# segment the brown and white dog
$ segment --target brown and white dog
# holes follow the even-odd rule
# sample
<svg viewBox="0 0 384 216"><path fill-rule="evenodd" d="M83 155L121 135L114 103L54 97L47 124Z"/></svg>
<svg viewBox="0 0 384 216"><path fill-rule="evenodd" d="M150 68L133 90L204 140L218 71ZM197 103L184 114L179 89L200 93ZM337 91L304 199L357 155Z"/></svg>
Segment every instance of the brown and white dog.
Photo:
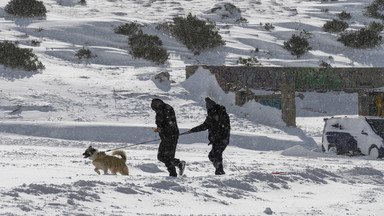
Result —
<svg viewBox="0 0 384 216"><path fill-rule="evenodd" d="M126 162L126 156L125 152L121 150L117 150L112 152L111 155L106 155L106 153L104 152L100 152L96 149L91 146L89 146L85 151L83 154L84 158L89 158L92 162L92 163L95 167L94 171L99 174L101 174L99 170L103 170L104 174L108 174L108 169L113 174L119 173L123 175L129 175L129 171L127 165L125 164ZM122 157L120 158L113 155L118 155Z"/></svg>

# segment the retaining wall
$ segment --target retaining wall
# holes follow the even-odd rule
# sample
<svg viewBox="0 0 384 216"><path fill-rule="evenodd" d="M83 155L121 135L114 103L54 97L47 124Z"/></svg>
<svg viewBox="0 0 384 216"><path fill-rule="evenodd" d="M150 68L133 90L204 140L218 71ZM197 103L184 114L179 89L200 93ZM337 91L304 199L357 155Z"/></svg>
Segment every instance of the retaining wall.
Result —
<svg viewBox="0 0 384 216"><path fill-rule="evenodd" d="M276 99L281 103L282 117L288 126L295 126L296 111L295 104L295 92L312 91L323 92L334 91L359 92L359 115L384 115L384 93L373 90L376 88L384 87L384 68L323 68L279 67L256 67L234 66L216 66L196 65L196 66L186 66L186 77L188 78L195 73L199 66L209 70L213 74L215 75L219 85L226 92L236 92L236 105L241 106L251 100L261 101L262 100L271 100L271 104L276 104ZM281 94L270 96L262 96L253 94L249 89L276 91L280 91ZM268 105L270 103L264 102Z"/></svg>
<svg viewBox="0 0 384 216"><path fill-rule="evenodd" d="M331 91L329 90L350 91L355 92L360 89L366 89L384 87L384 68L311 68L289 67L256 67L234 66L212 66L200 65L204 68L208 69L211 73L216 75L217 80L224 91L235 91L242 88L245 89L256 89L275 90L277 91L281 89L281 77L283 73L294 77L295 81L295 87L296 91ZM199 66L186 66L186 74L187 78L193 74Z"/></svg>

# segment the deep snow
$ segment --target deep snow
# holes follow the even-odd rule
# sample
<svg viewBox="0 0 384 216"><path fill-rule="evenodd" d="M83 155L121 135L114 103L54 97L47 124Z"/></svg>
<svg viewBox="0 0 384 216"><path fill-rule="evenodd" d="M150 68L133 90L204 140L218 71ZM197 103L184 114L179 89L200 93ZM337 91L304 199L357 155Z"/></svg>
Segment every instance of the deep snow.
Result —
<svg viewBox="0 0 384 216"><path fill-rule="evenodd" d="M87 0L87 5L81 6L74 0L46 0L47 17L42 19L27 19L9 16L2 10L8 1L0 1L0 40L19 41L21 47L32 48L46 67L41 73L31 73L0 67L0 215L271 215L382 215L384 196L384 170L381 160L373 160L366 157L348 157L322 153L320 146L324 117L341 114L357 115L357 95L343 92L332 92L325 94L306 92L303 99L297 98L297 128L285 128L278 110L252 102L240 107L234 105L234 94L225 94L217 84L214 77L202 68L191 79L185 80L185 66L201 64L214 65L236 65L237 58L255 55L264 66L318 66L320 61L325 61L336 67L383 67L383 45L370 49L362 50L348 48L336 41L337 35L323 32L321 26L343 10L351 13L350 28L355 29L374 20L361 15L368 2L353 0L327 2L304 0L289 1L279 0L251 0L229 1L241 9L241 13L225 19L221 19L222 11L215 14L209 11L222 1L180 0L143 0ZM185 175L175 179L167 177L166 169L156 158L158 141L126 148L130 176L96 175L90 161L82 158L83 151L90 145L102 150L116 148L158 138L151 128L155 127L154 114L149 105L152 98L159 97L174 107L181 132L203 122L206 115L204 99L207 95L226 106L231 118L232 131L230 144L224 155L226 176L215 176L213 168L207 157L209 150L206 132L180 136L176 157L187 161ZM157 23L170 20L176 15L183 16L190 13L216 22L227 46L208 50L196 56L178 41L155 29ZM123 23L134 21L140 23L144 32L159 35L170 55L170 60L163 66L129 56L127 38L113 33L113 28ZM282 48L283 42L302 30L310 32L311 51L298 59ZM81 63L74 54L81 47L89 48L97 57ZM158 83L153 76L163 71L170 72L171 82ZM264 23L272 23L275 28L269 32L263 28ZM234 22L240 15L249 21L239 24ZM42 42L38 47L30 45L33 38ZM259 47L260 53L250 53Z"/></svg>

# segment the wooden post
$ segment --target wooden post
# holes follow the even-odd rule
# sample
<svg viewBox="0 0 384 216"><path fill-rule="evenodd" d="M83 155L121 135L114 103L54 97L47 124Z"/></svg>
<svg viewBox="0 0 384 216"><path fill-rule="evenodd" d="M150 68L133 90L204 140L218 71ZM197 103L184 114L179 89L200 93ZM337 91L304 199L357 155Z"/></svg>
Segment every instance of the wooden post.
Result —
<svg viewBox="0 0 384 216"><path fill-rule="evenodd" d="M358 93L358 115L363 116L369 116L370 114L370 97L369 92L364 90L360 90Z"/></svg>
<svg viewBox="0 0 384 216"><path fill-rule="evenodd" d="M295 95L295 79L294 74L285 71L281 73L281 94L282 118L286 125L292 127L296 127L296 116Z"/></svg>

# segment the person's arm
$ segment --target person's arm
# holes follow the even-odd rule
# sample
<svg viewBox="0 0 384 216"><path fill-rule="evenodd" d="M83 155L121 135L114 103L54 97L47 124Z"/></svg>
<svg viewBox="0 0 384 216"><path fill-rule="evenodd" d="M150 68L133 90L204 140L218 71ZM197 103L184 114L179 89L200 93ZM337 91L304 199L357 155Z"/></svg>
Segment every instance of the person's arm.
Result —
<svg viewBox="0 0 384 216"><path fill-rule="evenodd" d="M165 128L164 116L164 112L162 111L160 111L156 113L156 118L157 132L161 133L160 134L162 133L164 128Z"/></svg>
<svg viewBox="0 0 384 216"><path fill-rule="evenodd" d="M209 128L210 124L211 121L209 116L207 116L206 120L200 125L193 128L188 131L191 133L198 132L206 130Z"/></svg>

